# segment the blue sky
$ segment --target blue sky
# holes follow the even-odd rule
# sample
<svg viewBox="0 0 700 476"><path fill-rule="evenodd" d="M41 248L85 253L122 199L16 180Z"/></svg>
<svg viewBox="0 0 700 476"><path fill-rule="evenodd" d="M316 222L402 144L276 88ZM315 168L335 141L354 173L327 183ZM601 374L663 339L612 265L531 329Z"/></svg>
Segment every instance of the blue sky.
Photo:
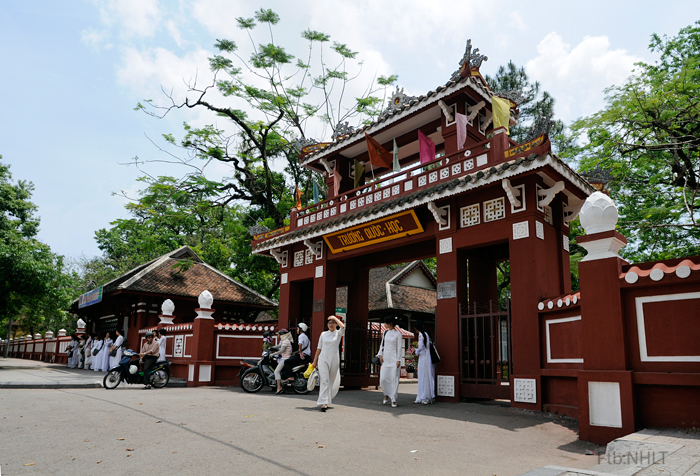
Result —
<svg viewBox="0 0 700 476"><path fill-rule="evenodd" d="M365 64L359 84L375 74L399 74L399 84L411 95L422 94L446 82L462 55L468 37L488 58L481 71L489 74L510 60L526 67L529 75L555 96L557 116L567 122L595 112L603 106L603 88L620 83L630 74L634 61L655 59L647 48L651 33L675 35L680 28L700 19L700 2L667 2L457 1L327 1L264 2L220 0L104 0L100 1L4 0L0 2L0 152L16 179L30 180L37 186L33 198L42 220L40 238L57 252L69 256L99 254L93 233L118 218L125 218L124 199L111 194L122 190L136 196L138 169L123 165L137 155L142 159L158 159L161 155L148 138L158 141L162 133L180 133L183 120L202 126L216 119L196 112L177 112L160 121L132 109L142 99L163 100L160 85L184 95L183 78L207 78L207 62L217 38L231 38L244 45L248 39L234 26L236 16L250 17L259 8L272 8L282 17L274 36L294 54L306 53L298 33L307 28L319 30L359 52ZM144 169L151 174L181 176L184 170L165 164L150 164ZM227 173L224 168L211 167L213 176Z"/></svg>

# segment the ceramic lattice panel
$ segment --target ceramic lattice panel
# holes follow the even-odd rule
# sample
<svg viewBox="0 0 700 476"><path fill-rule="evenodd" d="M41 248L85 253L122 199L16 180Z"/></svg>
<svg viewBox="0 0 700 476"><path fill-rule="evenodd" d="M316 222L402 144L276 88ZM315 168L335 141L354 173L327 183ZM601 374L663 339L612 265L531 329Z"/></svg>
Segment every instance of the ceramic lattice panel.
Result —
<svg viewBox="0 0 700 476"><path fill-rule="evenodd" d="M308 248L304 251L305 255L305 264L312 264L314 260L314 256L313 252L309 249Z"/></svg>
<svg viewBox="0 0 700 476"><path fill-rule="evenodd" d="M298 219L297 222L297 227L299 227L303 226L303 219Z"/></svg>
<svg viewBox="0 0 700 476"><path fill-rule="evenodd" d="M460 174L462 170L461 167L461 163L457 163L457 164L452 165L452 175L456 175Z"/></svg>
<svg viewBox="0 0 700 476"><path fill-rule="evenodd" d="M405 182L404 187L404 191L408 191L412 190L413 186L413 184L412 180L408 180L410 181Z"/></svg>
<svg viewBox="0 0 700 476"><path fill-rule="evenodd" d="M365 199L364 197L360 197L359 199L358 197L357 203L358 207L361 207L365 205Z"/></svg>
<svg viewBox="0 0 700 476"><path fill-rule="evenodd" d="M394 185L392 188L392 192L391 190L392 195L398 195L400 192L400 185Z"/></svg>
<svg viewBox="0 0 700 476"><path fill-rule="evenodd" d="M569 246L570 245L569 241L569 237L564 235L563 238L563 249L568 252L570 251Z"/></svg>
<svg viewBox="0 0 700 476"><path fill-rule="evenodd" d="M288 273L282 273L281 276L281 284L287 284L288 280Z"/></svg>
<svg viewBox="0 0 700 476"><path fill-rule="evenodd" d="M438 375L437 380L437 395L447 397L455 397L455 391L454 376L448 376Z"/></svg>
<svg viewBox="0 0 700 476"><path fill-rule="evenodd" d="M316 215L316 219L319 220L321 220L323 216L323 214L320 210Z"/></svg>
<svg viewBox="0 0 700 476"><path fill-rule="evenodd" d="M542 222L536 220L535 222L536 226L536 235L538 239L544 240L544 226Z"/></svg>
<svg viewBox="0 0 700 476"><path fill-rule="evenodd" d="M323 212L323 218L328 218L330 215L330 211L329 209L325 209Z"/></svg>
<svg viewBox="0 0 700 476"><path fill-rule="evenodd" d="M303 221L304 219L304 225L310 224L309 223L309 216L307 215L308 216L304 216Z"/></svg>
<svg viewBox="0 0 700 476"><path fill-rule="evenodd" d="M523 222L513 223L513 240L528 238L529 236L529 224L528 220Z"/></svg>
<svg viewBox="0 0 700 476"><path fill-rule="evenodd" d="M380 192L375 192L374 197L375 202L381 200L382 196L382 193Z"/></svg>
<svg viewBox="0 0 700 476"><path fill-rule="evenodd" d="M476 225L480 223L480 204L474 204L460 209L461 225L462 228L471 226Z"/></svg>
<svg viewBox="0 0 700 476"><path fill-rule="evenodd" d="M317 266L315 270L315 277L318 278L322 278L323 276L323 266L321 265L322 266Z"/></svg>
<svg viewBox="0 0 700 476"><path fill-rule="evenodd" d="M452 251L452 239L453 238L450 237L443 239L442 238L439 242L439 252L440 254L451 253Z"/></svg>
<svg viewBox="0 0 700 476"><path fill-rule="evenodd" d="M550 206L545 206L544 209L544 218L545 222L551 225L553 225L553 221L552 210Z"/></svg>
<svg viewBox="0 0 700 476"><path fill-rule="evenodd" d="M449 168L446 167L440 170L440 179L444 179L448 178L450 173Z"/></svg>
<svg viewBox="0 0 700 476"><path fill-rule="evenodd" d="M311 214L313 215L310 215L309 219L310 223L314 223L316 220L316 214Z"/></svg>
<svg viewBox="0 0 700 476"><path fill-rule="evenodd" d="M366 203L369 204L373 203L373 196L374 195L370 194L366 197ZM361 198L360 200L362 200Z"/></svg>
<svg viewBox="0 0 700 476"><path fill-rule="evenodd" d="M337 212L336 209L337 211L336 207L334 207L330 209L330 216L335 216Z"/></svg>
<svg viewBox="0 0 700 476"><path fill-rule="evenodd" d="M304 251L298 251L294 253L294 267L304 266Z"/></svg>
<svg viewBox="0 0 700 476"><path fill-rule="evenodd" d="M427 183L427 178L425 175L421 175L423 176L418 177L418 186L425 186Z"/></svg>
<svg viewBox="0 0 700 476"><path fill-rule="evenodd" d="M437 181L438 179L438 172L436 171L429 173L429 183L433 183Z"/></svg>
<svg viewBox="0 0 700 476"><path fill-rule="evenodd" d="M340 213L345 213L347 209L347 204L344 203L340 205Z"/></svg>
<svg viewBox="0 0 700 476"><path fill-rule="evenodd" d="M357 208L357 204L355 200L352 200L350 203L350 210L353 210Z"/></svg>
<svg viewBox="0 0 700 476"><path fill-rule="evenodd" d="M514 401L518 402L529 403L537 403L536 392L536 379L524 379L514 378Z"/></svg>
<svg viewBox="0 0 700 476"><path fill-rule="evenodd" d="M464 161L464 171L471 170L474 168L474 159L471 159Z"/></svg>
<svg viewBox="0 0 700 476"><path fill-rule="evenodd" d="M505 198L500 198L484 202L484 221L487 222L493 221L505 218Z"/></svg>
<svg viewBox="0 0 700 476"><path fill-rule="evenodd" d="M383 190L382 195L383 193L383 198L389 198L391 194L391 190L388 188L387 188Z"/></svg>

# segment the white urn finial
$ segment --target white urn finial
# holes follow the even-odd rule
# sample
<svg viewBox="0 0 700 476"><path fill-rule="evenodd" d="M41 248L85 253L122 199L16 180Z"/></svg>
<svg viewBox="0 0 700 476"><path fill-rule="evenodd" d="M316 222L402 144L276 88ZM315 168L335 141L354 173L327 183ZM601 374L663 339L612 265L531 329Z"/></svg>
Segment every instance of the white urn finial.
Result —
<svg viewBox="0 0 700 476"><path fill-rule="evenodd" d="M49 330L45 334L45 338L53 338L54 334L53 332Z"/></svg>
<svg viewBox="0 0 700 476"><path fill-rule="evenodd" d="M41 335L40 333L36 333L34 337L36 341L36 339L41 339Z"/></svg>
<svg viewBox="0 0 700 476"><path fill-rule="evenodd" d="M84 329L86 325L85 321L80 318L79 318L76 325L78 329Z"/></svg>
<svg viewBox="0 0 700 476"><path fill-rule="evenodd" d="M175 306L172 300L168 299L166 299L162 304L161 308L162 312L162 315L167 316L172 316L175 308Z"/></svg>
<svg viewBox="0 0 700 476"><path fill-rule="evenodd" d="M205 309L211 309L213 304L213 300L214 300L212 295L208 290L204 290L199 296L198 300L200 308Z"/></svg>
<svg viewBox="0 0 700 476"><path fill-rule="evenodd" d="M29 333L26 337L27 340L32 340L32 335L30 334Z"/></svg>
<svg viewBox="0 0 700 476"><path fill-rule="evenodd" d="M68 332L64 329L59 329L58 335L59 337L64 336L66 336L66 332Z"/></svg>
<svg viewBox="0 0 700 476"><path fill-rule="evenodd" d="M581 209L579 214L580 222L587 234L591 234L614 230L618 219L618 210L613 200L602 192L597 191L587 198Z"/></svg>

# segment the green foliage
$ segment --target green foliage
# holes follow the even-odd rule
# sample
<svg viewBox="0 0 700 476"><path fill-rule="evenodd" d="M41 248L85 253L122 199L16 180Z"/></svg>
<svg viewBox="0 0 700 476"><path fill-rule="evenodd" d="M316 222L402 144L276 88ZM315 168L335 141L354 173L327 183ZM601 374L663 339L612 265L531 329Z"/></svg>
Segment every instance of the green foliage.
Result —
<svg viewBox="0 0 700 476"><path fill-rule="evenodd" d="M681 30L677 36L671 38L652 35L650 50L660 55L655 64L637 63L635 73L624 84L607 89L606 108L571 125L574 137L584 144L574 148L566 155L577 158L580 170L589 171L600 169L609 173L611 179L607 187L619 208L621 217L618 226L631 243L622 251L626 258L637 261L661 259L700 254L700 226L697 215L700 201L700 29L697 23Z"/></svg>
<svg viewBox="0 0 700 476"><path fill-rule="evenodd" d="M12 176L7 165L0 163L0 324L7 327L7 338L11 335L13 324L17 324L22 330L32 333L45 329L52 319L58 322L65 322L67 315L64 310L68 307L71 297L71 276L64 274L64 267L62 257L52 253L49 247L34 238L38 230L39 220L34 214L37 208L30 200L34 185L25 181L12 182Z"/></svg>
<svg viewBox="0 0 700 476"><path fill-rule="evenodd" d="M519 106L520 111L518 124L509 128L511 137L515 141L520 143L525 142L530 128L535 120L540 117L545 118L554 116L554 99L548 92L541 90L540 82L531 83L523 67L518 67L510 60L507 65L499 67L495 77L485 76L485 80L494 91L520 91L524 100ZM554 120L551 125L550 134L555 150L561 150L558 140L566 128L561 120Z"/></svg>

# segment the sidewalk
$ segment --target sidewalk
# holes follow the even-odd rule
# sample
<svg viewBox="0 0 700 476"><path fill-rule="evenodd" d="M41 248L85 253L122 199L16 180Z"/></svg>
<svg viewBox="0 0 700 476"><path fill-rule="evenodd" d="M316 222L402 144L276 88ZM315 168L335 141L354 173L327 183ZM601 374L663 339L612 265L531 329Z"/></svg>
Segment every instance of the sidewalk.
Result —
<svg viewBox="0 0 700 476"><path fill-rule="evenodd" d="M35 389L102 388L102 383L105 373L79 369L69 369L63 364L55 364L32 360L0 357L0 389ZM185 382L178 379L171 379L168 387L185 386Z"/></svg>
<svg viewBox="0 0 700 476"><path fill-rule="evenodd" d="M670 429L646 429L613 441L607 445L605 455L596 455L598 464L585 470L555 466L547 466L530 471L520 476L647 476L654 475L693 476L700 475L700 431Z"/></svg>

